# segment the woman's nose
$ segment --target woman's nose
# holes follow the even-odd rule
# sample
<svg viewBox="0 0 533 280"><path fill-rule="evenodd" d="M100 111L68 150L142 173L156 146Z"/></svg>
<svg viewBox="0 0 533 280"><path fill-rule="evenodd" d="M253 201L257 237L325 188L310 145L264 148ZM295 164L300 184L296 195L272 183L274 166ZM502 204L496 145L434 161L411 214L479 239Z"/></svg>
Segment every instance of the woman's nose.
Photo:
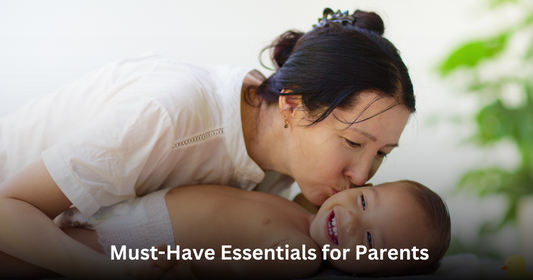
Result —
<svg viewBox="0 0 533 280"><path fill-rule="evenodd" d="M371 168L371 164L369 163L360 163L358 164L350 167L346 170L345 171L345 176L347 176L353 185L358 186L362 186L368 181Z"/></svg>

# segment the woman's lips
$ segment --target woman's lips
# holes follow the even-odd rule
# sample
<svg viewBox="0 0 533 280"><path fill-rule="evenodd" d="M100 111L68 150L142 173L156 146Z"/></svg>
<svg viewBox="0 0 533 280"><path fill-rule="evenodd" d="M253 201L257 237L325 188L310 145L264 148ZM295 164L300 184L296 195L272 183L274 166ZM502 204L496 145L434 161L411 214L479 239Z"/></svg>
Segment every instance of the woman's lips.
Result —
<svg viewBox="0 0 533 280"><path fill-rule="evenodd" d="M332 211L327 217L325 223L325 234L330 241L335 244L338 245L338 243L337 224L334 211Z"/></svg>

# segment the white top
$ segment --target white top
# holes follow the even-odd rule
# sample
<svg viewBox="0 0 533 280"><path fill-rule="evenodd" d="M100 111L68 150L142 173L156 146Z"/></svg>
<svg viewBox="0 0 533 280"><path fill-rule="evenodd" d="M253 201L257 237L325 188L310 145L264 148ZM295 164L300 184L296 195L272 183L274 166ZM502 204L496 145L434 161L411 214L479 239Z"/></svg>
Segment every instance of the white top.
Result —
<svg viewBox="0 0 533 280"><path fill-rule="evenodd" d="M160 189L187 185L210 184L223 184L251 191L266 175L255 162L248 156L243 137L240 108L242 86L245 76L253 69L230 66L206 66L180 62L155 56L143 56L113 63L64 87L54 94L28 104L12 115L0 119L0 181L4 180L41 155L53 179L68 198L88 218L101 207L106 206ZM275 185L276 190L289 186L293 180L278 174Z"/></svg>

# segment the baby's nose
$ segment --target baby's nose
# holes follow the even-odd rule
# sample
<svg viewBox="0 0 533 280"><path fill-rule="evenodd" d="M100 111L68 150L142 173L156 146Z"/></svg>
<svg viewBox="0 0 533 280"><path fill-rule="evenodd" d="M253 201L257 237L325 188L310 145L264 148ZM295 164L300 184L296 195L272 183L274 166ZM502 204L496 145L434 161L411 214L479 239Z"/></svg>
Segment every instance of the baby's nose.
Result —
<svg viewBox="0 0 533 280"><path fill-rule="evenodd" d="M352 235L355 234L356 230L356 227L358 223L358 220L356 214L351 210L349 210L345 212L345 225L346 231L348 235Z"/></svg>

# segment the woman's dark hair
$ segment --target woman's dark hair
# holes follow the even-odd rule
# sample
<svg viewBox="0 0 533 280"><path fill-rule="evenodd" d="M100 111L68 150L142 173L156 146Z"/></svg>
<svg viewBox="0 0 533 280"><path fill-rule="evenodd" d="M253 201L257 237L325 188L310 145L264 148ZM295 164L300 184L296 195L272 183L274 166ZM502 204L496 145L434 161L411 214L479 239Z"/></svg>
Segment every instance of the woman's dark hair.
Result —
<svg viewBox="0 0 533 280"><path fill-rule="evenodd" d="M381 97L393 97L396 101L387 110L399 104L405 105L411 113L415 111L415 101L412 84L406 67L393 44L383 37L384 27L382 19L376 14L358 10L353 13L356 20L355 26L335 27L323 27L317 28L305 34L297 31L288 31L281 35L271 46L273 50L271 55L277 71L259 86L258 91L262 99L269 104L278 102L280 95L296 95L301 96L303 106L308 112L309 117L313 118L311 125L324 120L335 108L344 109L349 109L362 91L373 91ZM290 93L280 93L282 89L291 89ZM352 123L364 121L355 119Z"/></svg>

